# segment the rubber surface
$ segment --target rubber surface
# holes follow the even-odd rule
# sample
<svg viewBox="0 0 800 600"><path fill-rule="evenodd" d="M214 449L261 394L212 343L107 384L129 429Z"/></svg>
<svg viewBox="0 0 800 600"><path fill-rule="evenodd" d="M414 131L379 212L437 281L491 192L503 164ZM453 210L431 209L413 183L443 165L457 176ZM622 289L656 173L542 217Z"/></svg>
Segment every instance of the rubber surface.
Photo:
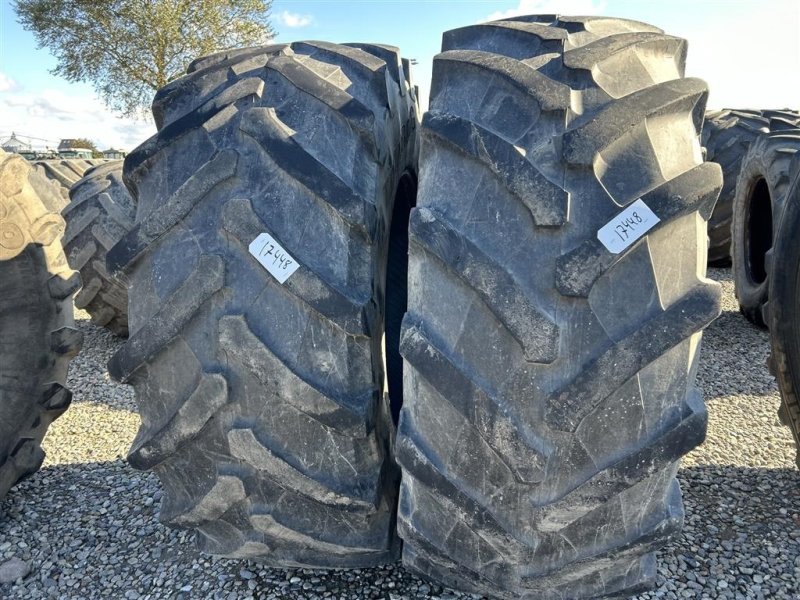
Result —
<svg viewBox="0 0 800 600"><path fill-rule="evenodd" d="M385 270L394 198L403 175L415 173L417 108L396 48L363 44L357 47L316 41L228 51L194 61L185 76L159 91L152 106L160 131L125 158L124 177L137 202L136 226L106 255L109 270L129 275L129 341L108 365L112 376L135 386L143 424L128 457L133 467L155 470L166 490L159 517L169 525L196 529L199 548L212 554L260 560L274 566L357 567L394 561L400 550L394 527L399 473L390 456L394 429L385 393L382 351ZM300 267L282 285L248 251L250 243L267 232ZM279 248L258 248L275 257Z"/></svg>
<svg viewBox="0 0 800 600"><path fill-rule="evenodd" d="M709 244L709 266L726 267L731 265L731 232L733 197L742 160L752 141L758 135L769 131L769 119L762 116L759 110L741 110L725 109L720 111L710 111L706 113L702 136L702 142L707 151L706 160L718 163L722 167L723 179L723 188L708 224Z"/></svg>
<svg viewBox="0 0 800 600"><path fill-rule="evenodd" d="M770 276L769 301L764 311L769 323L771 347L770 367L777 380L781 394L782 402L779 414L781 421L791 430L798 448L797 463L800 469L800 245L796 242L800 231L800 155L796 155L790 168L792 180L786 194L785 205L775 244Z"/></svg>
<svg viewBox="0 0 800 600"><path fill-rule="evenodd" d="M743 161L737 181L733 207L733 270L736 296L742 313L748 320L761 327L767 326L762 310L768 298L770 265L772 260L772 246L774 234L780 222L785 196L789 183L789 167L794 156L800 148L800 129L781 129L760 136L753 141Z"/></svg>
<svg viewBox="0 0 800 600"><path fill-rule="evenodd" d="M46 178L62 198L61 209L69 202L69 189L83 177L87 170L106 161L105 159L41 159L33 161L34 167L39 174Z"/></svg>
<svg viewBox="0 0 800 600"><path fill-rule="evenodd" d="M67 226L64 243L70 266L80 271L84 284L82 289L75 299L75 306L87 311L95 324L106 327L118 336L128 337L127 296L127 281L124 275L119 278L111 277L106 269L106 254L133 226L136 213L136 204L122 181L122 161L113 161L89 169L83 177L70 188L71 202L61 211Z"/></svg>
<svg viewBox="0 0 800 600"><path fill-rule="evenodd" d="M23 158L0 151L0 499L18 482L39 470L45 455L41 442L50 424L68 408L72 395L65 387L68 363L80 349L83 336L73 326L72 294L80 287L80 276L68 268L61 246L64 223L58 212L62 199L48 182L39 176Z"/></svg>
<svg viewBox="0 0 800 600"><path fill-rule="evenodd" d="M676 474L680 457L705 439L706 411L694 381L702 329L719 314L720 287L704 277L707 256L706 223L723 184L719 165L703 162L699 137L708 89L703 81L683 78L686 43L646 24L618 19L544 16L515 17L447 32L434 63L430 110L423 120L418 203L411 216L408 311L403 324L401 351L407 363L396 452L403 471L398 517L404 564L414 572L462 590L502 598L553 599L629 595L653 585L656 571L654 550L679 534L684 514ZM661 219L644 236L616 255L598 242L598 231L639 198Z"/></svg>

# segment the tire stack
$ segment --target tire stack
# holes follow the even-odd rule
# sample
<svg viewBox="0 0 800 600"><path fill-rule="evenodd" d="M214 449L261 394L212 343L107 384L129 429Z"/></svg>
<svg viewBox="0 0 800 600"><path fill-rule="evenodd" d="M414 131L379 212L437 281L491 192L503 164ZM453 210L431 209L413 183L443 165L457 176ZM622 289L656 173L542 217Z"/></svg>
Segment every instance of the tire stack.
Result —
<svg viewBox="0 0 800 600"><path fill-rule="evenodd" d="M72 295L80 286L80 276L69 268L62 249L64 222L58 212L63 200L49 183L38 175L23 158L0 151L0 382L0 499L17 483L38 470L44 458L41 442L50 424L68 408L72 396L65 386L69 360L80 350L82 336L73 325Z"/></svg>

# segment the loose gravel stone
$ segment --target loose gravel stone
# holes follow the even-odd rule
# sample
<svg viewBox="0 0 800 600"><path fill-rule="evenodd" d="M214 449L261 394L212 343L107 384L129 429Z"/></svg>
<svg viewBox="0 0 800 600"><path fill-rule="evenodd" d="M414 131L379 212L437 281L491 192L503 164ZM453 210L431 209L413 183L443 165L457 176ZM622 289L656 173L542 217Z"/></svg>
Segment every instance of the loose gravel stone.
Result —
<svg viewBox="0 0 800 600"><path fill-rule="evenodd" d="M11 558L0 565L0 584L11 583L26 576L31 570L30 566L28 563L17 558Z"/></svg>
<svg viewBox="0 0 800 600"><path fill-rule="evenodd" d="M87 314L76 312L85 339L83 352L72 363L69 384L74 393L73 406L51 426L43 445L48 454L41 471L12 490L0 506L0 569L13 559L29 566L24 576L0 584L0 599L92 599L96 598L254 600L280 599L387 600L426 598L457 600L474 598L415 577L396 564L374 569L323 572L303 569L268 569L255 562L219 559L198 554L191 532L166 529L157 520L162 493L156 476L131 469L123 459L140 425L131 388L110 381L104 364L123 341L89 322ZM638 599L796 599L800 597L800 474L794 466L794 446L787 429L779 424L776 414L779 402L777 387L765 367L769 335L751 325L738 313L729 270L711 270L711 276L724 284L723 315L705 331L697 385L704 389L709 411L708 441L686 457L679 474L686 510L684 534L659 553L657 588Z"/></svg>

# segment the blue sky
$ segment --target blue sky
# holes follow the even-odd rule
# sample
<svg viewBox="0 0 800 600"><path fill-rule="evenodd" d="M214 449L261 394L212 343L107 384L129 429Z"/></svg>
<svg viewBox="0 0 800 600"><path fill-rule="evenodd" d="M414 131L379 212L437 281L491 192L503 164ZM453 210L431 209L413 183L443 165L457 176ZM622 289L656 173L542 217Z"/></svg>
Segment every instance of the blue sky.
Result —
<svg viewBox="0 0 800 600"><path fill-rule="evenodd" d="M531 13L602 14L646 21L689 41L687 75L703 77L712 88L708 107L800 108L800 0L355 0L275 0L271 15L281 43L305 38L338 42L369 41L398 45L405 56L417 59L414 76L423 96L427 96L432 58L438 52L442 31L493 18ZM49 74L56 62L46 49L37 49L33 36L18 25L9 0L0 0L0 140L13 131L55 141L62 137L89 137L105 148L112 145L130 150L154 132L152 124L117 118L103 107L88 84L70 84Z"/></svg>

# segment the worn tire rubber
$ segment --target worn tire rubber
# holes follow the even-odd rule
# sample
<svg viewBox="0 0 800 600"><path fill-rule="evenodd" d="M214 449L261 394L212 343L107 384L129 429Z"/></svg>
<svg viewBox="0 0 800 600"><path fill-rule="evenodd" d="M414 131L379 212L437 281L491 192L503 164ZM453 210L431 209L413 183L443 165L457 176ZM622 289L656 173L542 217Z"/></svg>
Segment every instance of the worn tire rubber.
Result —
<svg viewBox="0 0 800 600"><path fill-rule="evenodd" d="M41 178L23 158L0 151L0 383L0 499L18 482L39 470L45 455L41 443L49 425L68 408L72 396L65 386L69 360L78 352L83 338L73 326L72 294L80 287L80 276L69 269L60 244L65 225L58 211L62 199L47 181Z"/></svg>
<svg viewBox="0 0 800 600"><path fill-rule="evenodd" d="M704 440L707 416L701 394L694 384L702 329L719 314L720 285L703 278L707 258L706 223L722 185L719 165L703 162L699 138L707 92L705 82L683 78L686 43L643 23L608 18L529 16L467 27L444 33L442 52L434 60L430 110L422 122L418 205L411 217L408 312L404 320L401 350L406 363L405 394L395 450L403 471L398 516L405 566L422 575L462 590L501 598L562 599L632 594L655 583L655 549L679 534L684 516L676 474L680 457ZM610 254L596 238L598 230L639 197L655 212L661 222L621 254Z"/></svg>
<svg viewBox="0 0 800 600"><path fill-rule="evenodd" d="M82 178L88 169L89 169L106 161L103 159L40 159L33 162L34 167L39 174L46 178L57 191L62 199L61 209L69 202L69 191L72 185Z"/></svg>
<svg viewBox="0 0 800 600"><path fill-rule="evenodd" d="M800 129L786 129L760 135L751 144L743 160L737 181L733 206L733 227L732 231L733 271L736 295L743 315L758 327L767 327L762 309L768 298L769 280L768 274L772 257L773 232L777 230L789 181L789 169L793 156L800 148Z"/></svg>
<svg viewBox="0 0 800 600"><path fill-rule="evenodd" d="M769 119L762 116L760 111L726 109L721 111L707 112L702 133L703 146L707 149L706 160L717 163L721 166L723 175L723 187L708 224L709 245L708 264L713 267L729 267L731 263L731 230L733 198L735 194L736 182L742 162L752 140L760 134L769 131Z"/></svg>
<svg viewBox="0 0 800 600"><path fill-rule="evenodd" d="M256 559L275 566L333 568L383 564L397 558L400 546L394 530L399 472L390 456L394 427L384 393L381 348L387 244L394 196L402 177L415 170L417 112L395 47L298 42L222 53L192 62L187 75L159 90L152 108L160 131L125 158L124 179L138 201L136 225L106 256L110 271L129 274L130 339L108 364L111 376L134 385L143 423L128 456L134 468L155 470L166 490L159 517L165 524L195 529L200 549L211 554ZM262 232L269 232L300 265L282 286L248 253L248 245Z"/></svg>
<svg viewBox="0 0 800 600"><path fill-rule="evenodd" d="M136 214L135 202L122 181L122 160L93 167L77 182L70 189L70 203L61 211L66 223L64 245L70 267L80 271L84 286L75 298L75 306L88 312L96 325L105 327L118 336L128 337L127 284L125 277L117 278L110 276L106 269L106 254L133 226Z"/></svg>
<svg viewBox="0 0 800 600"><path fill-rule="evenodd" d="M796 155L790 168L791 182L787 192L784 209L774 245L769 281L769 301L765 307L764 313L769 325L771 347L770 368L778 383L781 395L780 419L792 432L797 448L796 462L800 469L800 246L797 239L800 234L800 155Z"/></svg>

